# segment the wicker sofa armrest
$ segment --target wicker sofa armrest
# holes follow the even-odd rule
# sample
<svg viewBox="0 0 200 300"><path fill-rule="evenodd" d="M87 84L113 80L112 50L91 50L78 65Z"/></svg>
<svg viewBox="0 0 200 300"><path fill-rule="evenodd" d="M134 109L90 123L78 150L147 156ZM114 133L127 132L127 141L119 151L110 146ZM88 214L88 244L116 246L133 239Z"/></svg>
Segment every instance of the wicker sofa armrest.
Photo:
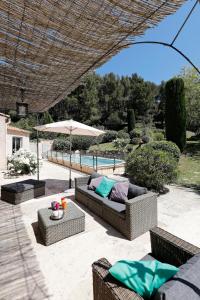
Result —
<svg viewBox="0 0 200 300"><path fill-rule="evenodd" d="M157 195L151 192L147 192L149 193L127 200L125 203L126 207L125 214L125 216L129 232L127 236L130 240L131 240L150 230L152 228L156 226L157 226Z"/></svg>
<svg viewBox="0 0 200 300"><path fill-rule="evenodd" d="M200 248L197 247L183 240L164 230L158 227L154 227L150 232L151 242L151 248L153 256L159 260L177 266L179 266L185 263L189 259L196 254L200 252Z"/></svg>
<svg viewBox="0 0 200 300"><path fill-rule="evenodd" d="M111 265L106 258L102 258L97 261L93 263L92 267L93 277L93 288L94 300L142 300L143 298L137 294L133 291L132 291L127 288L114 278L112 277L108 271L111 266Z"/></svg>
<svg viewBox="0 0 200 300"><path fill-rule="evenodd" d="M141 201L145 201L145 200L150 198L155 199L157 199L157 194L156 194L152 192L148 192L148 193L141 195L131 199L126 200L125 203L128 206L134 205Z"/></svg>
<svg viewBox="0 0 200 300"><path fill-rule="evenodd" d="M90 176L83 176L85 177L81 177L75 178L75 188L77 186L86 185L88 182Z"/></svg>

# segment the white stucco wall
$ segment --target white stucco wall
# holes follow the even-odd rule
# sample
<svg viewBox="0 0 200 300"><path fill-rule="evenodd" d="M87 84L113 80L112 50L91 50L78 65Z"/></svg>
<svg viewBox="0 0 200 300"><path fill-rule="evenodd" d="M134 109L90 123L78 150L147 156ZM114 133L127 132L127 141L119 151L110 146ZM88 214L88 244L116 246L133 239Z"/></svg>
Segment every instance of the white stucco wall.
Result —
<svg viewBox="0 0 200 300"><path fill-rule="evenodd" d="M5 170L7 166L6 149L6 141L7 125L6 120L8 119L5 116L0 114L0 170Z"/></svg>
<svg viewBox="0 0 200 300"><path fill-rule="evenodd" d="M39 157L42 158L46 157L47 153L47 152L52 150L52 146L53 142L52 140L40 140L39 145ZM33 142L34 141L30 142L30 148L31 152L37 153L37 145L35 141Z"/></svg>
<svg viewBox="0 0 200 300"><path fill-rule="evenodd" d="M13 137L18 137L22 138L22 148L26 150L30 150L30 145L29 138L28 136L24 136L20 135L7 133L6 141L7 143L7 156L11 156L12 154L12 141Z"/></svg>

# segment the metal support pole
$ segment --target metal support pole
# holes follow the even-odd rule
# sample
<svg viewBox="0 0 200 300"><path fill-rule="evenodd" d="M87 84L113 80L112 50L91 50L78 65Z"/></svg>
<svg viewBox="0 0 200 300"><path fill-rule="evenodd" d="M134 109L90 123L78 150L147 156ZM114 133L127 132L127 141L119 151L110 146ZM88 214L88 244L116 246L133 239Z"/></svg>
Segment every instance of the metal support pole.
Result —
<svg viewBox="0 0 200 300"><path fill-rule="evenodd" d="M70 160L69 175L69 188L72 188L71 175L71 156L72 152L71 154L72 151L71 147L72 149L71 145L72 141L72 137L71 134L72 136L72 131L70 128Z"/></svg>
<svg viewBox="0 0 200 300"><path fill-rule="evenodd" d="M113 173L115 170L115 166L116 162L115 159L115 155L114 157L114 162Z"/></svg>
<svg viewBox="0 0 200 300"><path fill-rule="evenodd" d="M37 179L38 181L40 176L39 175L40 170L39 169L39 134L37 129ZM38 117L38 113L37 116L37 127L39 124L38 125L39 122Z"/></svg>
<svg viewBox="0 0 200 300"><path fill-rule="evenodd" d="M93 157L93 169L95 169L95 165L94 154Z"/></svg>
<svg viewBox="0 0 200 300"><path fill-rule="evenodd" d="M96 154L96 173L98 171L97 160L97 151Z"/></svg>
<svg viewBox="0 0 200 300"><path fill-rule="evenodd" d="M80 152L80 166L82 169L82 165L81 154L81 150Z"/></svg>

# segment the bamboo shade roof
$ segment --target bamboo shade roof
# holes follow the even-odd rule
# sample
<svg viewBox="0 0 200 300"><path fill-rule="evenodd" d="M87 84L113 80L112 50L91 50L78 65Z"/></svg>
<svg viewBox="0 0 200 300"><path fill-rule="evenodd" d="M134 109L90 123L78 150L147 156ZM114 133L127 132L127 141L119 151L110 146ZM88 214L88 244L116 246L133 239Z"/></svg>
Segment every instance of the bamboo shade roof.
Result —
<svg viewBox="0 0 200 300"><path fill-rule="evenodd" d="M82 79L87 73L101 65L122 49L137 36L142 35L146 29L154 26L166 16L173 14L185 0L61 0L0 0L0 109L16 109L16 102L20 102L22 88L24 101L28 104L29 112L43 112L61 100L75 88L79 85Z"/></svg>

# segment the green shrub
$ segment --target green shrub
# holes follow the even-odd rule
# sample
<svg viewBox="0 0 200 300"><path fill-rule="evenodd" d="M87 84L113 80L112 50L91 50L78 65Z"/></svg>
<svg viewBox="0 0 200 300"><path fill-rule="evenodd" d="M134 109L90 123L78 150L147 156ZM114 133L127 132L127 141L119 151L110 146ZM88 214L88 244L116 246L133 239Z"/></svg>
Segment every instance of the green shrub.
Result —
<svg viewBox="0 0 200 300"><path fill-rule="evenodd" d="M177 176L177 162L168 152L154 149L149 147L146 145L130 153L126 161L126 172L128 176L132 178L135 183L139 185L154 189L157 191L162 191L165 184L169 184L175 180Z"/></svg>
<svg viewBox="0 0 200 300"><path fill-rule="evenodd" d="M8 172L10 175L14 175L35 174L37 167L37 159L35 154L30 152L30 151L22 149L21 149L16 152L10 157L8 157ZM41 163L40 161L40 165L41 167Z"/></svg>
<svg viewBox="0 0 200 300"><path fill-rule="evenodd" d="M129 134L122 130L120 130L119 132L118 130L117 138L124 139L129 139Z"/></svg>
<svg viewBox="0 0 200 300"><path fill-rule="evenodd" d="M144 137L143 135L141 139L144 144L145 144L149 143L150 139L150 137L146 135L144 135Z"/></svg>
<svg viewBox="0 0 200 300"><path fill-rule="evenodd" d="M166 139L173 142L177 144L177 145L182 152L186 144L186 115L185 98L184 83L183 79L179 78L173 78L166 83L165 88L166 100L165 115L166 135Z"/></svg>
<svg viewBox="0 0 200 300"><path fill-rule="evenodd" d="M131 140L131 144L136 145L140 144L141 140L141 138L139 138L135 137L137 138L132 138Z"/></svg>
<svg viewBox="0 0 200 300"><path fill-rule="evenodd" d="M132 152L133 148L133 146L129 144L126 146L126 150L128 153Z"/></svg>
<svg viewBox="0 0 200 300"><path fill-rule="evenodd" d="M142 135L142 130L137 128L136 128L130 132L129 133L130 139L136 138L140 138Z"/></svg>
<svg viewBox="0 0 200 300"><path fill-rule="evenodd" d="M126 151L126 147L129 145L130 139L120 139L118 138L114 140L113 143L114 147L120 152L124 152Z"/></svg>
<svg viewBox="0 0 200 300"><path fill-rule="evenodd" d="M102 139L102 143L106 143L111 142L117 138L117 133L118 135L117 131L111 130L107 130L105 134L104 134Z"/></svg>
<svg viewBox="0 0 200 300"><path fill-rule="evenodd" d="M156 141L163 141L165 138L163 133L161 132L154 132L153 135L153 140Z"/></svg>
<svg viewBox="0 0 200 300"><path fill-rule="evenodd" d="M66 152L69 151L70 147L70 141L67 139L57 139L53 141L53 150L58 151Z"/></svg>
<svg viewBox="0 0 200 300"><path fill-rule="evenodd" d="M175 143L167 141L158 141L156 142L152 142L147 145L147 147L157 150L161 150L166 152L178 162L180 157L180 150L178 146Z"/></svg>
<svg viewBox="0 0 200 300"><path fill-rule="evenodd" d="M72 150L88 150L91 145L95 143L96 140L95 137L89 136L78 136L74 135L73 137L72 135Z"/></svg>

